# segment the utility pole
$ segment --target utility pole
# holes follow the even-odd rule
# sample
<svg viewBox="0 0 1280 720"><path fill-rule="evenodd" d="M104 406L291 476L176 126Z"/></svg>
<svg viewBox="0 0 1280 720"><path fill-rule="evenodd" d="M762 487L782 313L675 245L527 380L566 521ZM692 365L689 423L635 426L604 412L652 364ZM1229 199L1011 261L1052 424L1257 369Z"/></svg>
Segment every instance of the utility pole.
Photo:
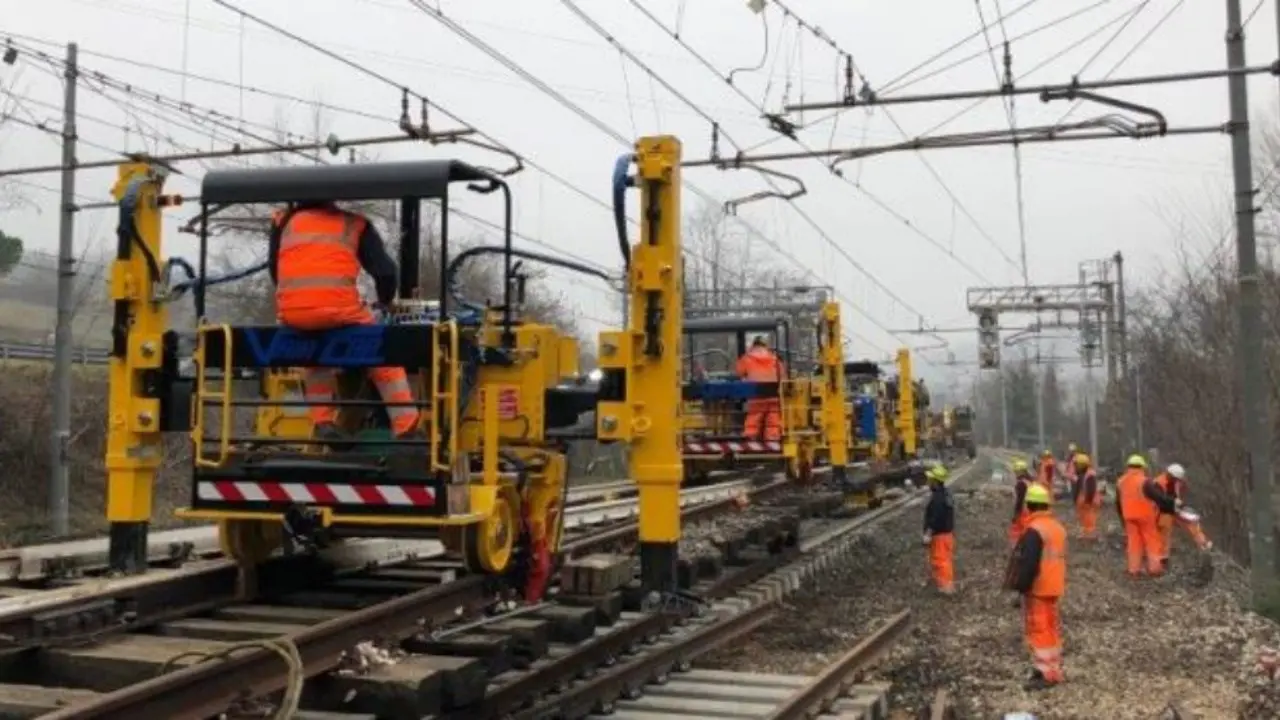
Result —
<svg viewBox="0 0 1280 720"><path fill-rule="evenodd" d="M1036 374L1036 402L1037 424L1037 433L1038 445L1037 452L1041 452L1047 448L1045 434L1044 399L1044 372L1039 370ZM1039 349L1037 346L1037 366L1041 367L1039 360Z"/></svg>
<svg viewBox="0 0 1280 720"><path fill-rule="evenodd" d="M1002 430L1002 442L1001 447L1007 449L1011 447L1009 443L1009 423L1008 412L1007 381L1003 369L998 369L1000 381L1000 396L1001 408Z"/></svg>
<svg viewBox="0 0 1280 720"><path fill-rule="evenodd" d="M1274 543L1273 476L1270 452L1270 420L1262 357L1262 327L1253 197L1255 191L1251 155L1247 84L1244 76L1230 76L1228 81L1237 235L1239 300L1238 311L1239 329L1237 353L1240 359L1243 418L1247 456L1249 460L1250 520L1249 528L1252 595L1255 609L1275 612L1276 572ZM1227 26L1226 42L1228 69L1244 67L1245 49L1240 0L1227 0Z"/></svg>
<svg viewBox="0 0 1280 720"><path fill-rule="evenodd" d="M1112 258L1116 269L1117 349L1120 366L1121 388L1120 398L1123 433L1123 445L1128 446L1121 449L1121 463L1128 454L1140 451L1137 441L1135 429L1136 417L1136 400L1135 387L1130 373L1127 337L1127 317L1124 275L1124 259L1121 252L1117 251Z"/></svg>
<svg viewBox="0 0 1280 720"><path fill-rule="evenodd" d="M1083 354L1082 358L1085 369L1084 397L1088 422L1088 455L1096 460L1098 452L1096 405L1093 387L1093 375L1094 353L1102 349L1101 343L1093 344L1093 337L1102 338L1101 332L1095 335L1091 326L1091 319L1083 304L1080 309ZM1083 286L1088 280L1086 271L1082 266L1079 272L1079 282ZM1107 280L1104 262L1101 281L1106 284ZM1113 314L1114 308L1109 304L1107 314Z"/></svg>
<svg viewBox="0 0 1280 720"><path fill-rule="evenodd" d="M49 479L49 510L52 534L62 536L68 532L69 512L69 483L68 462L70 435L70 411L72 348L72 295L76 272L73 242L74 238L75 200L77 52L77 45L71 42L67 47L64 77L64 110L59 238L53 390L53 419L51 443L51 475Z"/></svg>

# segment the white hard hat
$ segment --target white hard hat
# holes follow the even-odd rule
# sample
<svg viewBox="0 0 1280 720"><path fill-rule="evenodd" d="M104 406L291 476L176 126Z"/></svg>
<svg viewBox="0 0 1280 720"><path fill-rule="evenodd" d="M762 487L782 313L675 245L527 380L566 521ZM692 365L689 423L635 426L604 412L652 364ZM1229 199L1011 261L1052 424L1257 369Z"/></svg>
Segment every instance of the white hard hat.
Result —
<svg viewBox="0 0 1280 720"><path fill-rule="evenodd" d="M1170 465L1167 469L1169 474L1173 477L1180 480L1185 479L1185 470L1183 466L1175 463Z"/></svg>

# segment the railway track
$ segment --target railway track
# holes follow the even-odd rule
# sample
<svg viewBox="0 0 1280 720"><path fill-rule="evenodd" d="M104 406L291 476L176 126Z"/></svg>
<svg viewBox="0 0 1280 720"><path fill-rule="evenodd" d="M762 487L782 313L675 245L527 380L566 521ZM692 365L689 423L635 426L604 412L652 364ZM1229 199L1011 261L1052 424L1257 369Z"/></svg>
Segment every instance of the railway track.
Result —
<svg viewBox="0 0 1280 720"><path fill-rule="evenodd" d="M714 538L715 552L682 563L682 582L700 600L656 608L631 583L633 558L599 553L634 542L636 526L609 501L594 508L569 507L584 519L578 528L568 528L564 548L574 567L603 562L594 578L612 577L620 581L596 598L563 583L553 602L489 617L497 599L485 579L467 575L446 558L394 557L377 566L336 572L303 558L280 558L268 566L253 602L237 602L225 591L235 571L227 561L216 571L180 568L192 578L134 578L77 588L78 594L13 610L0 602L0 636L9 641L12 661L0 666L0 718L263 718L297 703L329 713L281 715L303 720L366 720L391 718L582 717L641 690L648 682L758 625L779 610L778 599L819 567L848 533L919 501L915 493L851 521L826 517L843 503L838 495L798 491L794 483L737 480L687 491L702 494L682 511L691 537L699 527L714 527L703 539ZM755 523L698 523L725 514L745 488L752 497ZM592 678L608 678L623 669L625 684L591 685Z"/></svg>
<svg viewBox="0 0 1280 720"><path fill-rule="evenodd" d="M28 586L104 575L107 569L107 541L105 537L91 537L60 542L0 549L0 597L15 593L5 586ZM213 524L152 532L148 541L148 558L153 568L171 567L195 560L218 558L221 554L216 528ZM597 482L578 482L570 486L567 496L566 525L579 522L589 513L607 514L620 521L633 516L636 487L631 480ZM694 489L705 490L712 496L737 483L740 488L745 481L733 479L730 473L716 472L707 484Z"/></svg>
<svg viewBox="0 0 1280 720"><path fill-rule="evenodd" d="M339 573L312 558L275 558L260 575L260 596L250 603L235 603L236 568L226 560L202 561L133 578L87 579L60 588L0 599L0 657L9 658L0 668L0 717L40 717L60 707L103 699L103 693L146 680L162 669L186 666L238 643L286 634L299 649L306 649L304 669L322 671L351 660L349 651L365 639L387 635L408 636L467 617L493 604L494 596L481 578L464 577L459 563L420 552L424 542L369 541L348 543L327 553L329 561L353 568ZM615 501L571 506L566 513L566 550L578 553L619 545L635 538L634 511L627 511ZM734 496L749 489L762 497L786 485L747 478L684 490L682 497L689 523L730 507ZM575 612L548 605L528 615L548 615L563 628L571 625ZM267 654L265 677L280 675L279 659ZM123 717L204 717L163 712ZM195 653L173 663L167 661L179 651ZM233 661L254 654L237 649ZM466 667L450 675L467 678Z"/></svg>

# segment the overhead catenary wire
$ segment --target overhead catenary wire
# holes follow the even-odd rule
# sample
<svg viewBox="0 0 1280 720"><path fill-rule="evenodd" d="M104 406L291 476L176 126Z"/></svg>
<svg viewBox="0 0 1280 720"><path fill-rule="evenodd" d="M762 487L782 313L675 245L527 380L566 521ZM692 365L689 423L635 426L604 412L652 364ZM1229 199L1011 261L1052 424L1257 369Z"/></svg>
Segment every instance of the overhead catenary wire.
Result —
<svg viewBox="0 0 1280 720"><path fill-rule="evenodd" d="M1127 10L1108 22L1087 32L1078 39L1039 61L1030 68L1014 77L1011 84L1013 89L1010 93L1017 92L1018 83L1075 50L1112 26L1123 21L1133 11ZM985 94L924 131L921 135L930 136L977 109L996 97L1011 99L1004 91L997 95Z"/></svg>
<svg viewBox="0 0 1280 720"><path fill-rule="evenodd" d="M345 147L359 145L365 142L351 141L339 141L335 142L295 143L291 145L285 145L285 143L273 143L273 146L276 151L283 150L287 151L291 150L304 149L307 147L314 147L332 150L336 147ZM177 101L165 102L166 98L163 94L145 94L143 97L151 96L147 99L160 100L156 103L171 110L178 110L187 111L192 105L187 102ZM272 150L267 147L262 147L262 149L244 149L244 147L238 147L235 149L223 152L222 156L238 156L260 152L263 154ZM535 243L535 245L542 245L556 251L565 256L572 258L579 259L570 252L560 249L542 241L537 241L532 238L525 236L521 236L524 240ZM380 142L409 141L413 138L406 136L388 136L390 137L366 138L366 140L374 140ZM460 137L473 133L484 135L469 126L463 131L452 131L452 136ZM188 156L196 156L195 151L190 154L169 155L169 159L174 160L188 158ZM128 91L131 86L127 83L117 81L113 84L121 90ZM433 104L434 107L464 126L468 123L462 123L462 120L455 118L445 110ZM230 120L231 118L217 110L209 110L209 113L218 117L224 117ZM484 224L485 220L478 218L473 215L462 213L465 217ZM397 83L395 83L388 78L380 78L394 87L401 88ZM451 136L451 132L437 133L438 137ZM504 144L490 138L488 139L504 149ZM219 123L232 129L238 129L229 123ZM200 152L200 156L211 156L210 152ZM303 38L294 36L294 40L306 42ZM104 77L103 73L93 73L97 77ZM285 32L281 28L273 28L277 32ZM553 173L549 173L544 171L544 173L557 178ZM262 23L262 20L255 18L250 18L258 22ZM582 259L592 264L598 265L593 261ZM4 176L4 170L0 170L0 176ZM426 102L425 97L419 96L422 101ZM251 133L244 133L244 135L249 135L252 137ZM79 164L79 167L84 167L84 164ZM234 83L227 83L227 85L234 85ZM8 174L19 174L17 173L9 172ZM335 58L340 58L340 56L335 56ZM300 101L302 99L293 99ZM456 208L452 211L458 211ZM230 4L220 3L224 5Z"/></svg>
<svg viewBox="0 0 1280 720"><path fill-rule="evenodd" d="M475 126L423 95L383 74L295 33L250 13L225 0L212 0L217 4L279 34L337 61L358 72L381 82L399 91L413 95L417 99L455 122L473 129ZM516 153L507 145L489 134L476 130L477 134L520 158L523 162L579 196L612 213L612 208L608 203L574 184L526 155ZM629 223L636 224L633 218L627 217Z"/></svg>
<svg viewBox="0 0 1280 720"><path fill-rule="evenodd" d="M673 87L602 27L571 2L564 2L570 9L648 75L715 127L719 123L704 110ZM459 35L470 42L479 43L487 54L503 55L503 63L538 87L548 87L550 96L575 113L589 115L570 100L538 78L471 33L459 27ZM736 216L737 221L753 235L812 277L819 277L816 272L786 250L778 243L765 235L741 218ZM919 315L917 311L850 257L851 263L886 293L899 305ZM450 29L454 29L458 24L439 10L417 0L409 1ZM630 145L628 139L616 130L594 117L583 118L621 144ZM801 217L833 247L849 257L820 226L803 210L796 208ZM687 180L684 184L705 200L711 200L711 195ZM883 330L884 325L851 302L851 306ZM777 191L777 186L766 175L766 179Z"/></svg>
<svg viewBox="0 0 1280 720"><path fill-rule="evenodd" d="M1140 37L1133 47L1113 65L1103 76L1103 80L1108 79L1119 69L1140 49L1148 42L1151 38L1172 16L1178 10L1185 4L1185 0L1177 0L1142 37ZM1061 123L1069 119L1080 106L1083 101L1075 101L1061 117L1057 122ZM1136 12L1142 10L1141 5Z"/></svg>
<svg viewBox="0 0 1280 720"><path fill-rule="evenodd" d="M883 85L876 93L876 97L883 97L888 93L894 93L988 55L983 49L919 77L903 82L910 75L932 61L927 61L901 74L896 78ZM1011 44L1019 42L1114 1L1115 0L1099 0L1091 5L1071 12L1009 39ZM854 107L866 107L861 103L854 105L853 103L832 108L832 112L808 123L806 127L812 128L832 120ZM967 36L947 49L935 55L934 59L944 56L982 34L981 30ZM770 138L748 147L749 152L778 141L780 138ZM1029 0L1006 16L1011 17L1017 12L1030 6L1040 0Z"/></svg>
<svg viewBox="0 0 1280 720"><path fill-rule="evenodd" d="M685 40L677 35L638 0L630 0L631 4L651 22L666 32L704 67L715 75L721 76L717 68ZM953 202L983 236L999 250L999 246L985 231L959 199L928 160L920 156L922 162ZM907 223L910 229L936 248L949 256L967 271L986 282L991 282L979 270L947 248L940 242L913 224ZM876 203L883 202L858 182L824 164L824 169ZM727 85L741 98L749 103L765 118L770 115L761 104L756 103L750 96L726 78ZM852 55L839 48L824 32L820 37L843 57L848 57L850 68L856 68ZM909 137L897 120L886 114L904 140ZM811 150L810 146L798 138L782 134L806 150ZM804 23L801 18L795 17L796 23Z"/></svg>
<svg viewBox="0 0 1280 720"><path fill-rule="evenodd" d="M632 141L612 127L600 120L501 52L458 24L439 9L413 0L409 0L412 4L456 34L508 68L597 129L622 145L631 147ZM753 235L812 277L818 277L816 273L778 243L741 218L734 218ZM614 39L611 43L621 53L646 72L650 79L669 88L669 84L636 58L629 50ZM697 185L686 180L684 185L707 202L714 202L714 197ZM694 104L694 111L715 125L716 120ZM880 327L879 321L862 311L851 303L854 308ZM809 222L820 232L826 233L808 217ZM907 307L895 294L894 300ZM713 266L717 265L709 259L701 257ZM691 103L682 95L677 96ZM605 37L613 37L605 31Z"/></svg>
<svg viewBox="0 0 1280 720"><path fill-rule="evenodd" d="M1015 209L1019 238L1020 260L1020 268L1024 285L1030 285L1027 251L1027 230L1024 196L1024 183L1022 157L1019 144L1015 141L1012 145L1012 153L1015 195ZM1004 43L1003 65L1005 70L1003 76L997 65L995 48L991 40L989 28L981 0L974 0L981 29L987 48L996 88L1002 88L1012 85L1013 79L1011 74L1012 60L1011 45L1004 27L1004 18L997 1L997 16ZM1014 97L1010 96L1005 98L1004 107L1011 136L1018 137L1018 128Z"/></svg>
<svg viewBox="0 0 1280 720"><path fill-rule="evenodd" d="M284 143L280 143L270 137L246 130L243 122L238 124L233 122L236 118L217 110L182 101L132 83L128 83L100 71L81 68L79 72L81 78L99 82L107 86L160 107L166 107L183 112L195 118L202 117L212 124L231 130L255 141L287 147ZM65 67L65 61L54 57L40 50L32 50L40 59L59 69ZM313 162L323 162L321 157L303 150L292 151ZM278 130L274 128L265 128L269 132Z"/></svg>
<svg viewBox="0 0 1280 720"><path fill-rule="evenodd" d="M681 93L627 48L572 0L560 0L565 6L598 34L627 55L642 70L715 127L720 127L718 121ZM822 237L827 244L840 253L856 268L899 305L919 316L924 316L860 264L845 250L807 213L793 203L792 207L810 227ZM816 277L816 273L787 253L775 242L769 239L768 244ZM877 205L892 212L910 226L914 227L909 221L880 201ZM879 322L860 309L861 313L883 329ZM777 193L778 187L767 175L766 180ZM424 5L423 0L409 0L416 5ZM722 131L721 135L729 140L728 134ZM741 147L736 142L734 147Z"/></svg>

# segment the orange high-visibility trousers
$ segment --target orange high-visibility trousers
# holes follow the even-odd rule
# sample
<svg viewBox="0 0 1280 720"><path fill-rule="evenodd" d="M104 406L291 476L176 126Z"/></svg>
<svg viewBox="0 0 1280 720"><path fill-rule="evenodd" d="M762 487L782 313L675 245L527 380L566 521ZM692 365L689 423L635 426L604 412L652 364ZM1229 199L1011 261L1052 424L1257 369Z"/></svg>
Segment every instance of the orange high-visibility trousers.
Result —
<svg viewBox="0 0 1280 720"><path fill-rule="evenodd" d="M948 594L954 592L954 536L950 532L931 536L928 552L932 575L935 585L939 591Z"/></svg>
<svg viewBox="0 0 1280 720"><path fill-rule="evenodd" d="M338 372L337 368L312 367L304 371L304 392L312 422L316 424L334 423L337 419L338 412L336 407L324 403L333 401L336 395ZM376 387L383 402L388 403L412 403L414 399L404 367L377 367L368 369L368 375ZM410 432L417 426L419 415L415 407L409 405L387 406L393 434L398 436ZM365 309L358 324L373 324L375 318ZM312 331L319 328L306 328Z"/></svg>
<svg viewBox="0 0 1280 720"><path fill-rule="evenodd" d="M748 438L755 439L761 438L763 428L763 438L769 440L776 440L781 437L780 420L780 401L775 398L755 398L747 401L744 433Z"/></svg>
<svg viewBox="0 0 1280 720"><path fill-rule="evenodd" d="M1180 517L1176 517L1176 524L1185 530L1199 549L1206 549L1209 544L1209 540L1203 531L1199 522L1189 522Z"/></svg>
<svg viewBox="0 0 1280 720"><path fill-rule="evenodd" d="M1097 505L1090 503L1080 503L1076 505L1076 511L1077 519L1080 525L1083 539L1088 540L1097 540L1097 523L1100 509Z"/></svg>
<svg viewBox="0 0 1280 720"><path fill-rule="evenodd" d="M1146 559L1146 571L1153 576L1162 574L1160 537L1156 519L1151 518L1139 520L1125 520L1127 572L1133 576L1142 575L1144 554Z"/></svg>
<svg viewBox="0 0 1280 720"><path fill-rule="evenodd" d="M1060 683L1065 681L1063 666L1061 629L1058 605L1058 598L1044 598L1027 595L1024 599L1023 607L1024 635L1032 656L1033 667L1050 683Z"/></svg>

